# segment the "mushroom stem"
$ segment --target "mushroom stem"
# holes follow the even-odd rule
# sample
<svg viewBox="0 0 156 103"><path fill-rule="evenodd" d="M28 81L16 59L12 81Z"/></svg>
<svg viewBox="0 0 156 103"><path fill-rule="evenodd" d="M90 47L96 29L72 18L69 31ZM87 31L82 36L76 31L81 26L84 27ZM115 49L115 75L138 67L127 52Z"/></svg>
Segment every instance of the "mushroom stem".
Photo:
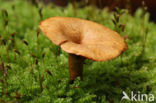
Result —
<svg viewBox="0 0 156 103"><path fill-rule="evenodd" d="M83 76L82 78L83 68L83 64L85 59L81 56L78 56L73 54L69 54L68 61L69 65L70 79L72 81L74 81L76 78L77 77L79 76L82 80Z"/></svg>

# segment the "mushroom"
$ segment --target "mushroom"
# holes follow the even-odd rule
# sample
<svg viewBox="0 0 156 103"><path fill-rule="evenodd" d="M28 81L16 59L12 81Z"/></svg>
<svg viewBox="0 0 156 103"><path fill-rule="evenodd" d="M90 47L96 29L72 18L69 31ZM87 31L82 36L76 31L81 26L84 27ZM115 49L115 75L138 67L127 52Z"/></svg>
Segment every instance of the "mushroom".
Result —
<svg viewBox="0 0 156 103"><path fill-rule="evenodd" d="M128 48L126 43L122 37L116 32L111 30L108 28L104 27L104 26L91 21L81 19L77 18L63 17L52 17L42 21L39 25L39 27L46 36L55 44L60 46L65 52L69 53L68 61L69 65L70 79L72 81L74 81L76 77L80 76L82 80L83 66L83 65L85 58L87 58L96 61L105 61L110 60L119 56L120 55Z"/></svg>

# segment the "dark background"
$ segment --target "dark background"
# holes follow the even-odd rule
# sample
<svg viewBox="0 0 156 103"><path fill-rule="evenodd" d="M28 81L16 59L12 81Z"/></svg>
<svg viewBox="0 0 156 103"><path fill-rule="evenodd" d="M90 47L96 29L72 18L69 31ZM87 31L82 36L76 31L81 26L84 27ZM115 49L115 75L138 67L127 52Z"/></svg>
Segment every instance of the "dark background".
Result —
<svg viewBox="0 0 156 103"><path fill-rule="evenodd" d="M128 9L131 14L133 14L136 10L138 8L142 6L142 2L144 1L147 7L147 11L150 12L151 16L150 19L156 22L156 0L39 0L45 3L46 4L50 3L51 2L59 6L63 6L61 7L68 6L66 5L70 2L83 2L83 4L88 5L95 5L99 8L101 8L108 7L110 11L112 11L116 8L114 7L124 8Z"/></svg>

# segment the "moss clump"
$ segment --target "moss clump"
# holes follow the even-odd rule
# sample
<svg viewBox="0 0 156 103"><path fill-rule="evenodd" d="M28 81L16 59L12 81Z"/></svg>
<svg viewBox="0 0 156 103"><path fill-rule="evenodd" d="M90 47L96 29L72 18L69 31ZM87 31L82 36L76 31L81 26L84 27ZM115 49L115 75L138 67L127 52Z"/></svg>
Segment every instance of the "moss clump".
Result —
<svg viewBox="0 0 156 103"><path fill-rule="evenodd" d="M38 32L38 24L41 20L49 17L58 16L62 16L73 17L74 15L72 5L69 4L65 9L53 6L53 5L44 6L43 4L39 3L38 8L29 3L25 2L21 0L12 1L8 2L3 0L0 0L0 10L2 10L0 13L0 102L5 103L10 102L33 103L95 103L108 103L110 102L119 103L121 99L122 95L122 91L129 93L132 91L139 91L142 93L151 93L156 95L156 90L155 86L156 82L155 78L156 72L156 45L155 47L156 40L155 36L156 30L155 32L156 25L148 20L149 16L147 12L145 15L141 9L138 10L133 17L129 14L125 12L120 16L120 20L118 24L125 24L125 29L121 32L122 36L126 36L129 49L121 56L111 61L103 62L93 62L89 60L85 61L84 70L84 80L82 81L78 78L73 84L69 84L69 80L68 63L67 54L51 43L43 34ZM94 10L93 14L91 13L92 7L87 7L81 8L77 7L77 17L90 20L95 21L108 27L112 29L117 30L112 21L113 17L113 13L108 13L107 9L100 10L96 9ZM144 40L145 32L146 34L146 44L144 52L142 52ZM4 11L7 11L8 15L4 14ZM42 7L42 11L40 11L39 7ZM146 28L148 28L148 32L146 32ZM6 26L6 20L8 23ZM42 19L41 16L41 12L42 14Z"/></svg>

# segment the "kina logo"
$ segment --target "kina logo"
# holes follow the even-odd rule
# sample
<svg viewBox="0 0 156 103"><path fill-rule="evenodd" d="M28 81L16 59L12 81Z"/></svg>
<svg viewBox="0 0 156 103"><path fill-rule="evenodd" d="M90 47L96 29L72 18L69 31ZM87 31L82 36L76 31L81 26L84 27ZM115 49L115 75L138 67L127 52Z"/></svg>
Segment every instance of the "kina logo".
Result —
<svg viewBox="0 0 156 103"><path fill-rule="evenodd" d="M151 102L154 101L154 95L152 94L142 94L138 91L139 92L135 93L132 91L131 90L131 95L129 96L124 90L123 92L123 96L120 102L124 100L133 101L143 101L147 102L147 101Z"/></svg>

